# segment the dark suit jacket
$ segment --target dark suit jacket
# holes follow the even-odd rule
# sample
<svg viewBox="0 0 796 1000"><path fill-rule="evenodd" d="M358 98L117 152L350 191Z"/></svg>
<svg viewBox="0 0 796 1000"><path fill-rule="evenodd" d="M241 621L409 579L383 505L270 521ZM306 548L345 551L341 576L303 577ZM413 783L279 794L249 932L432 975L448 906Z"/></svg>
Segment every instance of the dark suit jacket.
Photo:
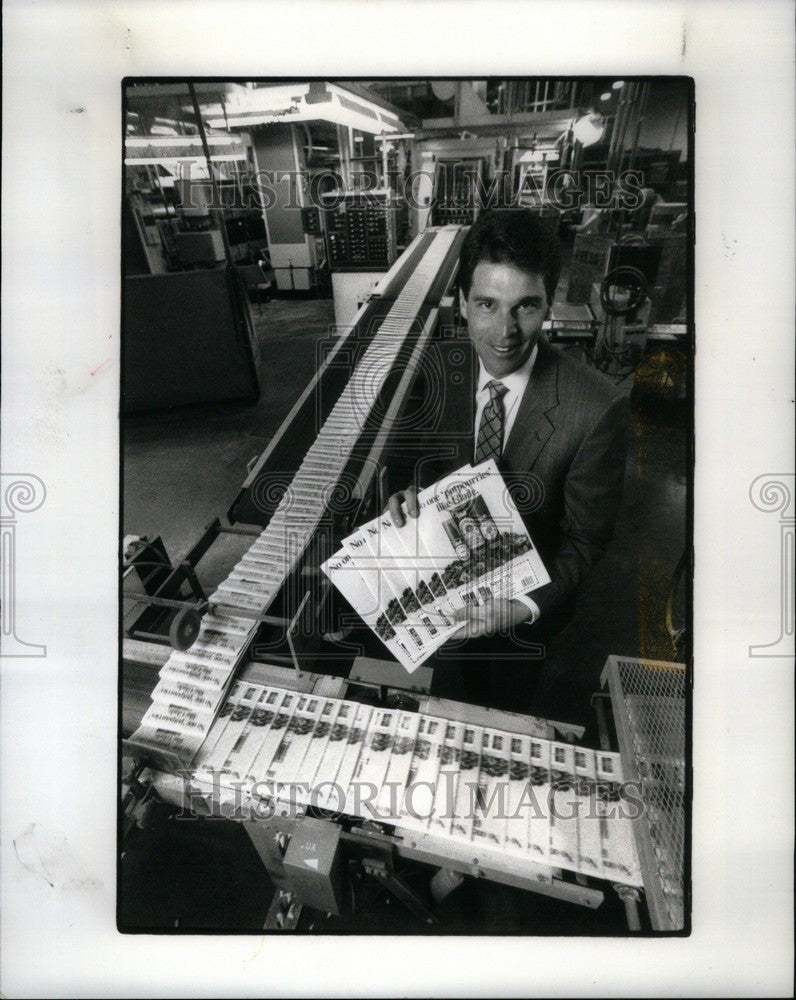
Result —
<svg viewBox="0 0 796 1000"><path fill-rule="evenodd" d="M528 385L498 465L551 577L551 583L531 593L541 612L540 622L574 600L574 594L594 563L602 556L612 534L622 495L630 427L629 403L604 376L540 339L538 353ZM424 439L422 458L415 465L415 480L420 489L473 460L475 397L479 363L468 339L438 343L443 381L438 420Z"/></svg>

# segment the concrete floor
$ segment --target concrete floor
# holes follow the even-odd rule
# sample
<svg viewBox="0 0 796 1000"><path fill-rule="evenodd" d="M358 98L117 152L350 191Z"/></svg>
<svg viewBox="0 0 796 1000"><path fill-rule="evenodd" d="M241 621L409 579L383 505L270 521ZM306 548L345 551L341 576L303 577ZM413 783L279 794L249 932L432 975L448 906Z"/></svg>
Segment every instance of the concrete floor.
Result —
<svg viewBox="0 0 796 1000"><path fill-rule="evenodd" d="M316 346L335 324L332 299L274 300L252 308L261 352L261 394L258 403L220 403L125 416L124 423L124 501L122 526L125 533L161 535L172 559L181 554L195 541L203 526L217 515L225 515L247 474L247 463L261 453L316 370Z"/></svg>
<svg viewBox="0 0 796 1000"><path fill-rule="evenodd" d="M331 299L265 302L254 314L262 356L262 393L257 404L222 404L125 417L122 532L162 537L172 561L186 551L213 517L225 514L246 476L247 461L260 454L315 371L317 347L335 321ZM670 419L654 422L637 414L627 468L625 495L614 540L609 551L580 592L576 617L550 646L534 708L537 714L585 725L590 742L597 737L588 695L599 688L599 674L609 653L669 660L676 658L663 621L670 578L686 544L687 428ZM220 579L238 555L220 550L217 558L202 565L208 585ZM135 895L139 902L131 919L138 926L152 926L143 897ZM522 928L519 913L527 904L517 904L505 927ZM185 904L201 923L193 897ZM138 849L162 856L152 844ZM168 926L173 924L172 908L169 903ZM677 609L681 615L684 602L681 594ZM210 914L204 927L217 923ZM154 911L166 913L153 902Z"/></svg>

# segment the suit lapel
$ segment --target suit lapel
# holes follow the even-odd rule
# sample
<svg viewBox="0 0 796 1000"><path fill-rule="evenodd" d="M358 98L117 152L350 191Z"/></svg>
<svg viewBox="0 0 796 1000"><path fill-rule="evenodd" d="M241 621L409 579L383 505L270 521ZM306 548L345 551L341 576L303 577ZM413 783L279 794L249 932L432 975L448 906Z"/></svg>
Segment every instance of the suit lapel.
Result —
<svg viewBox="0 0 796 1000"><path fill-rule="evenodd" d="M420 481L421 486L429 486L438 479L473 461L473 433L475 398L478 375L477 358L467 337L440 343L444 380L442 384L442 422L435 430L428 444L440 456L424 466L425 471ZM439 454L439 448L446 454Z"/></svg>
<svg viewBox="0 0 796 1000"><path fill-rule="evenodd" d="M558 355L544 340L540 339L537 357L502 457L502 463L510 469L527 470L532 468L540 452L554 430L554 412L559 403L558 392Z"/></svg>
<svg viewBox="0 0 796 1000"><path fill-rule="evenodd" d="M467 455L465 462L472 462L474 446L474 431L475 401L479 372L477 356L469 341L456 350L462 350L464 358L461 368L461 381L458 385L457 399L458 403L452 416L452 427L458 439L463 440L465 444L462 450L462 455Z"/></svg>

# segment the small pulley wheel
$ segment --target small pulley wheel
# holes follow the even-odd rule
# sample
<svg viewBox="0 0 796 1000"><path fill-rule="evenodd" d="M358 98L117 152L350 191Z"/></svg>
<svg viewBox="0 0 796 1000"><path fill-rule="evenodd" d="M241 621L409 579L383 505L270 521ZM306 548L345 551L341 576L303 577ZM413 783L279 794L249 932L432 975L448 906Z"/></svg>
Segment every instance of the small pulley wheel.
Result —
<svg viewBox="0 0 796 1000"><path fill-rule="evenodd" d="M198 611L192 607L184 607L177 612L170 626L169 635L171 645L175 650L184 651L190 648L198 636L201 625L201 617Z"/></svg>

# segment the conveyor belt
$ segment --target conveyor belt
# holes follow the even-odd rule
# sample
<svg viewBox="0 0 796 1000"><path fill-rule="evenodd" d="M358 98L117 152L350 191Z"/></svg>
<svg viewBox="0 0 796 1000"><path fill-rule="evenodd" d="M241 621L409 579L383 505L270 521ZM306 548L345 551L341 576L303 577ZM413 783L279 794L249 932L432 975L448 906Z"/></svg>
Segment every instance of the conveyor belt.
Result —
<svg viewBox="0 0 796 1000"><path fill-rule="evenodd" d="M382 307L389 309L376 330L369 345L350 376L264 530L210 598L211 610L204 615L198 637L189 650L173 653L161 671L161 684L200 685L212 692L217 704L259 627L251 616L266 613L289 575L296 569L324 514L354 450L359 443L378 397L406 342L427 314L429 295L450 279L439 273L460 238L460 230L453 227L430 234L422 240L387 287ZM178 737L168 730L169 718L154 704L133 738L133 742L175 752L189 761L205 734L197 728L188 728ZM188 706L172 707L171 716L185 719ZM239 611L250 617L238 617Z"/></svg>
<svg viewBox="0 0 796 1000"><path fill-rule="evenodd" d="M641 886L629 809L623 809L621 760L618 754L576 747L569 744L408 711L379 708L345 700L238 681L218 715L194 761L191 787L244 816L296 815L309 805L340 814L388 823L413 836L429 835L453 845L470 845L474 851L512 855L526 866L541 865Z"/></svg>

